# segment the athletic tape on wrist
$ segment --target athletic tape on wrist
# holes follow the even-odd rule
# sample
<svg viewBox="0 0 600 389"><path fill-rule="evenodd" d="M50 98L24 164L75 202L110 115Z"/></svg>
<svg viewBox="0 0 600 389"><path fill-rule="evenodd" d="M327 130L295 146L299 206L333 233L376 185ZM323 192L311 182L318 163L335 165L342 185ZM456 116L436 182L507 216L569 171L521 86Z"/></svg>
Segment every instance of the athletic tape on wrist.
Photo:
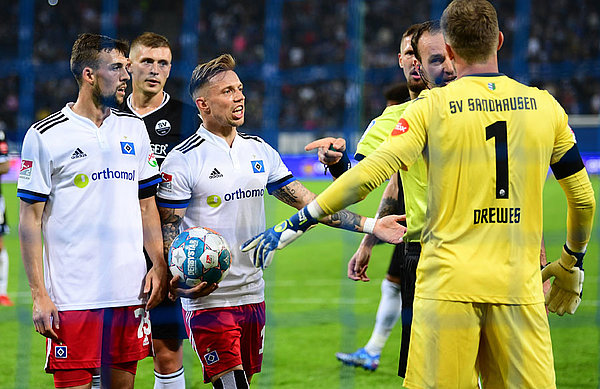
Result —
<svg viewBox="0 0 600 389"><path fill-rule="evenodd" d="M363 226L363 232L369 234L373 234L374 228L375 228L376 220L375 218L366 218L366 219Z"/></svg>

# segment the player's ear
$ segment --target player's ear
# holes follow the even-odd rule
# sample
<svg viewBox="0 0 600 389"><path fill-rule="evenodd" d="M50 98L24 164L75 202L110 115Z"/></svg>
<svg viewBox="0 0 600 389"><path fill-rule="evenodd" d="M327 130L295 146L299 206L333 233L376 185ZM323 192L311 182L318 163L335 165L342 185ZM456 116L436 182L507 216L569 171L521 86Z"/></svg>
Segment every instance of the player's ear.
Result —
<svg viewBox="0 0 600 389"><path fill-rule="evenodd" d="M400 68L403 68L402 59L402 55L399 51L398 56L398 63Z"/></svg>
<svg viewBox="0 0 600 389"><path fill-rule="evenodd" d="M448 57L450 60L454 60L455 56L455 54L451 46L446 43L445 44L446 50Z"/></svg>
<svg viewBox="0 0 600 389"><path fill-rule="evenodd" d="M502 32L500 31L499 30L498 44L497 51L499 51L503 44L504 40L504 36Z"/></svg>
<svg viewBox="0 0 600 389"><path fill-rule="evenodd" d="M90 67L85 67L82 71L82 82L93 84L95 79L95 75L94 70Z"/></svg>
<svg viewBox="0 0 600 389"><path fill-rule="evenodd" d="M201 113L210 113L210 109L206 99L204 97L200 96L199 96L195 99L195 103L198 109Z"/></svg>
<svg viewBox="0 0 600 389"><path fill-rule="evenodd" d="M127 58L126 70L130 73L131 73L131 68L132 62L130 58Z"/></svg>

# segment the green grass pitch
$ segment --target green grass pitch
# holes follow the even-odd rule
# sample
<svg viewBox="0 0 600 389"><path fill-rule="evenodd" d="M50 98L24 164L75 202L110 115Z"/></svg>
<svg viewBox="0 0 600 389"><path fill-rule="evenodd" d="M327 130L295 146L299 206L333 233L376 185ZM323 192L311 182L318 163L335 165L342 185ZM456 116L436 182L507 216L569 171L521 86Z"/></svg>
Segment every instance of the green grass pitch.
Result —
<svg viewBox="0 0 600 389"><path fill-rule="evenodd" d="M336 351L352 352L366 342L371 333L380 293L380 284L388 266L391 249L387 244L375 247L368 273L372 280L368 283L357 283L346 279L346 265L362 236L319 226L277 255L272 265L266 272L267 325L263 369L252 381L253 388L400 388L402 380L396 376L400 333L399 325L394 330L383 352L379 369L374 373L342 366L334 357ZM11 260L9 294L17 302L13 308L0 307L0 388L30 388L53 387L52 376L43 372L45 352L44 339L34 331L31 319L31 297L20 257L17 233L18 210L15 184L2 184L8 207L8 219L13 231L5 239ZM599 348L598 235L595 231L586 256L584 295L583 301L576 315L561 317L550 316L558 388L599 388ZM549 259L557 257L564 242L566 213L564 195L554 179L549 179L544 195L545 207L544 232ZM186 376L188 387L211 387L203 384L200 365L187 340L184 344ZM292 209L269 197L266 205L268 225L290 216ZM139 364L135 387L150 389L153 385L152 360L148 358ZM352 209L366 215L374 215L381 193L381 188ZM305 182L312 191L319 192L327 185L327 181ZM598 194L599 179L593 178L594 186Z"/></svg>

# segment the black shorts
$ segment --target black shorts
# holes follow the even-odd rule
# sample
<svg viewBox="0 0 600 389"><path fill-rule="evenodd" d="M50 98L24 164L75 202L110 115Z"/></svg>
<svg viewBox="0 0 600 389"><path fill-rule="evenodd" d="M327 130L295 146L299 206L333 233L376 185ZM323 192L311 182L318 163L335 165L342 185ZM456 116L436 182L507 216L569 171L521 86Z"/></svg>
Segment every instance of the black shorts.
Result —
<svg viewBox="0 0 600 389"><path fill-rule="evenodd" d="M150 317L153 339L187 339L187 334L185 328L182 308L180 299L173 301L167 297L157 306L150 311Z"/></svg>
<svg viewBox="0 0 600 389"><path fill-rule="evenodd" d="M187 339L187 334L185 328L181 303L179 298L174 302L167 297L157 305L157 306L150 311L150 319L153 339ZM144 253L148 270L152 267L152 263L146 251L144 249Z"/></svg>
<svg viewBox="0 0 600 389"><path fill-rule="evenodd" d="M406 245L406 249L400 277L401 281L400 285L402 300L402 329L398 375L404 378L406 371L407 361L411 330L413 307L416 278L416 270L420 256L421 250L421 246L419 242L410 242Z"/></svg>
<svg viewBox="0 0 600 389"><path fill-rule="evenodd" d="M387 273L390 276L400 278L402 269L402 263L404 262L405 250L405 243L401 242L400 244L396 244L391 258L389 267Z"/></svg>

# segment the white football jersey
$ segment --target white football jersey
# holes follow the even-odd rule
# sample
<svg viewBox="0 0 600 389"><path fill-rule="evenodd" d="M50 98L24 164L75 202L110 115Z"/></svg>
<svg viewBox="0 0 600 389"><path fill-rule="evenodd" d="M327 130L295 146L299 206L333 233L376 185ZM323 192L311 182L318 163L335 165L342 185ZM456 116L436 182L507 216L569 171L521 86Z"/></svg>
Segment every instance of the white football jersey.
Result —
<svg viewBox="0 0 600 389"><path fill-rule="evenodd" d="M168 208L187 208L182 223L181 230L197 226L208 227L223 235L232 253L231 267L228 274L219 284L219 288L208 296L195 299L182 298L182 305L187 311L217 307L225 307L264 302L264 283L261 270L254 267L249 253L240 252L240 244L265 230L264 195L282 187L295 180L277 152L259 137L238 133L230 147L224 139L211 133L201 125L197 132L172 150L167 156L161 167L162 180L158 193L158 206Z"/></svg>
<svg viewBox="0 0 600 389"><path fill-rule="evenodd" d="M41 222L44 241L44 268L45 284L51 299L60 311L136 305L142 303L141 294L146 268L143 250L143 232L138 193L150 192L160 180L156 160L151 152L149 139L143 121L129 114L113 110L98 129L92 121L73 112L69 103L61 110L34 124L28 131L24 139L21 157L22 161L18 183L18 197L27 202L46 202Z"/></svg>

